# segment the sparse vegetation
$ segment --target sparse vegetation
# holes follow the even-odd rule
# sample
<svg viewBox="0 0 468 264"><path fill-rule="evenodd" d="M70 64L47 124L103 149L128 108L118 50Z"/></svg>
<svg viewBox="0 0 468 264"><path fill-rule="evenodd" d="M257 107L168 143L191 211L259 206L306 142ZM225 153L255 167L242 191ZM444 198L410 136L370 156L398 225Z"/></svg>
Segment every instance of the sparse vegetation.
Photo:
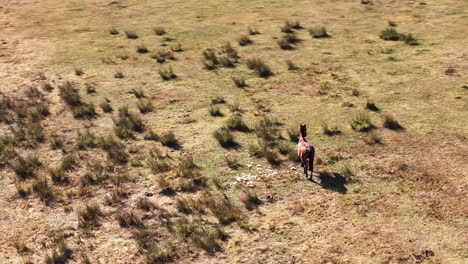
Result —
<svg viewBox="0 0 468 264"><path fill-rule="evenodd" d="M179 145L179 143L175 136L174 132L173 131L170 131L163 133L160 138L161 143L165 146L173 148L177 148Z"/></svg>
<svg viewBox="0 0 468 264"><path fill-rule="evenodd" d="M221 113L221 109L217 106L210 106L209 110L208 110L211 116L216 117L220 117L224 116L222 112Z"/></svg>
<svg viewBox="0 0 468 264"><path fill-rule="evenodd" d="M99 104L101 105L99 105L105 114L106 113L110 113L114 110L113 109L110 103L111 102L106 101L103 102Z"/></svg>
<svg viewBox="0 0 468 264"><path fill-rule="evenodd" d="M228 119L226 123L226 127L231 130L235 130L243 132L249 132L250 130L250 128L245 124L240 115L233 115Z"/></svg>
<svg viewBox="0 0 468 264"><path fill-rule="evenodd" d="M139 109L140 113L144 114L155 111L154 110L154 107L150 100L140 100L137 104L137 108Z"/></svg>
<svg viewBox="0 0 468 264"><path fill-rule="evenodd" d="M407 35L396 32L398 31L393 27L389 27L381 32L380 34L380 38L386 41L402 41L409 45L419 45L419 42L410 34Z"/></svg>
<svg viewBox="0 0 468 264"><path fill-rule="evenodd" d="M393 130L400 130L404 128L399 124L399 122L392 116L387 114L383 116L383 126L386 128Z"/></svg>
<svg viewBox="0 0 468 264"><path fill-rule="evenodd" d="M165 29L162 27L155 27L154 29L154 33L159 36L165 35L166 33Z"/></svg>
<svg viewBox="0 0 468 264"><path fill-rule="evenodd" d="M78 225L80 228L87 229L91 229L99 227L100 223L100 217L104 215L103 214L100 208L97 204L92 204L94 205L86 205L82 210L78 211Z"/></svg>
<svg viewBox="0 0 468 264"><path fill-rule="evenodd" d="M260 200L256 194L252 192L247 192L244 194L244 198L243 196L242 201L247 209L248 210L252 210L254 209L263 203L262 200Z"/></svg>
<svg viewBox="0 0 468 264"><path fill-rule="evenodd" d="M138 39L139 37L135 32L131 31L125 31L125 33L128 39Z"/></svg>
<svg viewBox="0 0 468 264"><path fill-rule="evenodd" d="M177 76L174 72L172 67L168 67L170 68L160 69L159 72L160 77L161 75L162 80L167 81L173 79L175 79Z"/></svg>
<svg viewBox="0 0 468 264"><path fill-rule="evenodd" d="M328 124L324 123L322 125L322 130L324 134L328 136L332 136L341 134L341 133L340 129L336 126L329 126Z"/></svg>

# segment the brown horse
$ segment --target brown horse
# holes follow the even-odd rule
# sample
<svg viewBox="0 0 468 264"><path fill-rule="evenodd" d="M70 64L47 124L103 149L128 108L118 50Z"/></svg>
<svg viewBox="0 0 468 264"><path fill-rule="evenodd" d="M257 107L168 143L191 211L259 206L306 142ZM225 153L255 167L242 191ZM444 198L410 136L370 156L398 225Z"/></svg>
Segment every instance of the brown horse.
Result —
<svg viewBox="0 0 468 264"><path fill-rule="evenodd" d="M301 161L301 166L302 168L303 166L306 177L308 177L307 171L310 170L311 174L310 178L312 178L313 168L314 164L314 160L315 150L313 146L307 142L306 138L307 134L307 129L305 123L304 125L300 124L300 135L298 145L298 156L300 157Z"/></svg>

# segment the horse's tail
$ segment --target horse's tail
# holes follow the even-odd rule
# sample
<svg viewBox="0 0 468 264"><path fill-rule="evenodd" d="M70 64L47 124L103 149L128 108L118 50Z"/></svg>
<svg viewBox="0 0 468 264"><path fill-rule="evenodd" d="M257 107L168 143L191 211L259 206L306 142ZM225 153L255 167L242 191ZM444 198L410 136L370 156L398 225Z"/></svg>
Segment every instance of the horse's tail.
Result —
<svg viewBox="0 0 468 264"><path fill-rule="evenodd" d="M309 168L309 169L312 173L314 169L314 162L315 150L313 146L309 146L311 147L308 149Z"/></svg>

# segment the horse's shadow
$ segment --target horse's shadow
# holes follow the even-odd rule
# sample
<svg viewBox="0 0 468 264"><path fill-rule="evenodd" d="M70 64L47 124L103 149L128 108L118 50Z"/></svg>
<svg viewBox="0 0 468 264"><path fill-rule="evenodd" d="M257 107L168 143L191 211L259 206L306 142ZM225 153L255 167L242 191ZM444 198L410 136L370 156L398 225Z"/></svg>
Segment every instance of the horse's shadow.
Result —
<svg viewBox="0 0 468 264"><path fill-rule="evenodd" d="M347 189L345 185L347 184L347 181L345 177L339 173L335 172L323 171L318 173L320 174L318 176L319 182L316 182L318 184L323 187L322 188L338 192L342 194L346 194L347 193ZM311 180L315 182L315 181L312 178Z"/></svg>

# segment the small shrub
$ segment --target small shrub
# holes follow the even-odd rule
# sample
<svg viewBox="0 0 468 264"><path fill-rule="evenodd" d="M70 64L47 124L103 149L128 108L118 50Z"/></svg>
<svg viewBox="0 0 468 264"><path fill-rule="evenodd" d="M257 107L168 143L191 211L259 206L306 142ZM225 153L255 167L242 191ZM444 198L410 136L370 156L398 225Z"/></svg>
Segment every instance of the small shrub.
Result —
<svg viewBox="0 0 468 264"><path fill-rule="evenodd" d="M160 27L155 27L154 29L154 33L159 36L161 36L165 34L166 34L166 32L164 28Z"/></svg>
<svg viewBox="0 0 468 264"><path fill-rule="evenodd" d="M125 77L124 74L120 71L118 71L114 74L114 78L121 79Z"/></svg>
<svg viewBox="0 0 468 264"><path fill-rule="evenodd" d="M145 94L143 90L141 89L132 89L129 93L134 95L137 99L140 99L145 97Z"/></svg>
<svg viewBox="0 0 468 264"><path fill-rule="evenodd" d="M256 208L263 203L262 200L260 200L256 194L252 192L246 192L242 198L241 200L244 204L247 210L252 210Z"/></svg>
<svg viewBox="0 0 468 264"><path fill-rule="evenodd" d="M105 114L106 113L110 113L114 110L113 109L110 103L111 102L106 101L103 102L99 104L101 105L99 105Z"/></svg>
<svg viewBox="0 0 468 264"><path fill-rule="evenodd" d="M145 114L154 111L154 107L151 101L139 101L137 104L137 108L139 109L140 113Z"/></svg>
<svg viewBox="0 0 468 264"><path fill-rule="evenodd" d="M404 128L399 124L399 123L393 116L386 114L383 118L383 126L386 128L393 130L400 130Z"/></svg>
<svg viewBox="0 0 468 264"><path fill-rule="evenodd" d="M245 79L241 77L232 77L232 79L236 87L241 88L247 87L247 85Z"/></svg>
<svg viewBox="0 0 468 264"><path fill-rule="evenodd" d="M293 26L291 22L292 21L287 20L289 21L285 21L285 23L281 28L281 32L286 33L291 33L295 32L293 30Z"/></svg>
<svg viewBox="0 0 468 264"><path fill-rule="evenodd" d="M322 27L317 27L310 29L309 30L309 34L314 38L328 38L332 36L330 35L329 35L325 27L321 26Z"/></svg>
<svg viewBox="0 0 468 264"><path fill-rule="evenodd" d="M219 64L219 61L215 51L212 49L206 49L203 51L203 55L206 60L210 61L215 65Z"/></svg>
<svg viewBox="0 0 468 264"><path fill-rule="evenodd" d="M167 60L175 60L175 58L172 52L170 51L158 51L158 52L152 55L152 58L156 60L157 62L161 64L165 62Z"/></svg>
<svg viewBox="0 0 468 264"><path fill-rule="evenodd" d="M174 247L170 247L168 246L164 247L158 246L154 246L150 251L146 253L146 259L147 263L167 263L173 261L174 258L176 254Z"/></svg>
<svg viewBox="0 0 468 264"><path fill-rule="evenodd" d="M125 31L125 33L128 39L138 39L138 36L135 32L131 31Z"/></svg>
<svg viewBox="0 0 468 264"><path fill-rule="evenodd" d="M78 226L81 228L86 229L90 229L98 227L100 225L99 220L100 218L103 214L100 208L97 204L93 204L95 205L86 205L84 209L78 211Z"/></svg>
<svg viewBox="0 0 468 264"><path fill-rule="evenodd" d="M117 29L113 28L111 28L110 30L109 28L109 33L112 35L118 35L119 33Z"/></svg>
<svg viewBox="0 0 468 264"><path fill-rule="evenodd" d="M238 39L238 42L240 46L244 46L252 44L254 42L246 35L242 36Z"/></svg>
<svg viewBox="0 0 468 264"><path fill-rule="evenodd" d="M341 134L341 133L340 129L336 126L329 126L329 125L325 123L323 124L322 125L322 130L324 134L328 136L332 136Z"/></svg>
<svg viewBox="0 0 468 264"><path fill-rule="evenodd" d="M206 60L204 62L203 60L203 65L205 69L209 70L213 70L217 69L216 63L215 65L212 61Z"/></svg>
<svg viewBox="0 0 468 264"><path fill-rule="evenodd" d="M389 20L388 23L389 26L392 27L396 27L397 25L397 23L393 21Z"/></svg>
<svg viewBox="0 0 468 264"><path fill-rule="evenodd" d="M371 133L368 135L363 139L366 144L371 145L379 144L383 144L383 140L384 141L382 136L376 133Z"/></svg>
<svg viewBox="0 0 468 264"><path fill-rule="evenodd" d="M211 99L211 103L214 104L224 104L226 102L224 98L225 97L219 96L216 97Z"/></svg>
<svg viewBox="0 0 468 264"><path fill-rule="evenodd" d="M351 95L354 96L359 96L360 95L360 91L358 90L359 89L353 88L351 92Z"/></svg>
<svg viewBox="0 0 468 264"><path fill-rule="evenodd" d="M99 144L107 153L107 156L109 160L114 162L115 163L125 164L128 160L128 154L125 149L125 146L112 137L109 137L105 138L101 138Z"/></svg>
<svg viewBox="0 0 468 264"><path fill-rule="evenodd" d="M58 149L62 148L64 144L62 138L56 134L54 133L49 137L50 145L51 149L55 150Z"/></svg>
<svg viewBox="0 0 468 264"><path fill-rule="evenodd" d="M211 116L216 117L222 117L224 115L221 111L221 109L217 106L210 106L209 110L208 110Z"/></svg>
<svg viewBox="0 0 468 264"><path fill-rule="evenodd" d="M159 73L162 79L166 81L168 80L175 79L177 76L174 72L172 68L173 67L170 67L165 69L161 69L160 68Z"/></svg>
<svg viewBox="0 0 468 264"><path fill-rule="evenodd" d="M228 129L224 127L222 128L220 128L213 133L213 136L217 139L219 143L222 147L227 148L232 146L235 145L234 136L229 129Z"/></svg>
<svg viewBox="0 0 468 264"><path fill-rule="evenodd" d="M30 195L31 191L31 187L27 185L19 184L21 183L16 183L16 189L19 197L21 198L25 198Z"/></svg>
<svg viewBox="0 0 468 264"><path fill-rule="evenodd" d="M168 132L163 133L160 138L162 145L172 148L177 148L179 145L178 141L175 136L175 135L172 131L168 131Z"/></svg>
<svg viewBox="0 0 468 264"><path fill-rule="evenodd" d="M96 90L94 86L90 84L86 84L86 90L87 94L95 94L96 92Z"/></svg>
<svg viewBox="0 0 468 264"><path fill-rule="evenodd" d="M26 244L25 242L19 241L15 241L13 245L15 248L17 252L17 253L21 254L25 253L29 251L29 249Z"/></svg>
<svg viewBox="0 0 468 264"><path fill-rule="evenodd" d="M354 117L351 121L351 126L353 130L360 132L366 132L372 130L374 127L371 121L370 116L366 113L360 113Z"/></svg>
<svg viewBox="0 0 468 264"><path fill-rule="evenodd" d="M257 30L258 29L252 27L248 27L248 34L251 35L256 35L261 33Z"/></svg>
<svg viewBox="0 0 468 264"><path fill-rule="evenodd" d="M252 58L254 59L248 59L246 63L248 68L255 71L258 76L263 78L267 78L273 75L272 71L271 70L268 65L267 65L260 59Z"/></svg>
<svg viewBox="0 0 468 264"><path fill-rule="evenodd" d="M162 158L158 156L156 156L150 152L146 161L146 162L148 166L151 170L152 172L157 173L166 172L170 170L171 168L169 164Z"/></svg>
<svg viewBox="0 0 468 264"><path fill-rule="evenodd" d="M225 126L231 130L235 130L243 132L249 132L250 130L250 128L245 124L240 115L234 115L228 119Z"/></svg>

